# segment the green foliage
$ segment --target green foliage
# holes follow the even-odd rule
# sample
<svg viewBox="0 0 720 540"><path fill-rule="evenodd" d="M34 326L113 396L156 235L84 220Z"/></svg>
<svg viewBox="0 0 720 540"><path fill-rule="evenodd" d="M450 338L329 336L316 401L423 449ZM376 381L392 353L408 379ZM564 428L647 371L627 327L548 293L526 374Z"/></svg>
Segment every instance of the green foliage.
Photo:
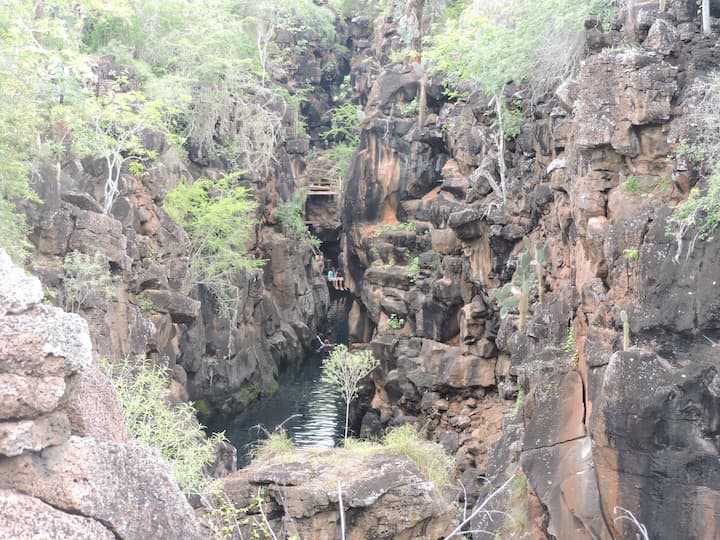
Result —
<svg viewBox="0 0 720 540"><path fill-rule="evenodd" d="M564 349L573 364L577 364L579 357L579 353L577 347L575 332L574 328L571 326L569 329L565 344L564 345Z"/></svg>
<svg viewBox="0 0 720 540"><path fill-rule="evenodd" d="M410 282L413 284L417 283L418 279L419 279L420 273L419 259L416 255L410 262L407 267L409 274Z"/></svg>
<svg viewBox="0 0 720 540"><path fill-rule="evenodd" d="M545 288L545 271L549 263L547 256L547 251L545 245L537 242L534 247L534 257L532 263L534 267L537 281L538 298L540 303L544 302ZM528 238L525 236L523 240L527 251L532 252L533 249Z"/></svg>
<svg viewBox="0 0 720 540"><path fill-rule="evenodd" d="M264 430L266 437L258 440L249 448L248 455L251 460L265 461L276 456L288 453L295 449L295 444L284 429L272 433Z"/></svg>
<svg viewBox="0 0 720 540"><path fill-rule="evenodd" d="M705 149L682 138L675 148L675 154L677 158L687 159L696 164L700 164L705 159L706 155Z"/></svg>
<svg viewBox="0 0 720 540"><path fill-rule="evenodd" d="M401 317L396 314L391 314L388 320L384 325L384 329L390 329L395 330L402 329L405 324L405 319Z"/></svg>
<svg viewBox="0 0 720 540"><path fill-rule="evenodd" d="M340 344L335 347L327 358L323 360L322 368L323 372L321 380L333 386L339 390L346 404L345 439L348 434L349 410L350 403L357 395L357 388L361 380L372 372L379 364L379 360L374 357L369 350L355 351L349 351L345 345Z"/></svg>
<svg viewBox="0 0 720 540"><path fill-rule="evenodd" d="M666 234L674 236L678 246L675 258L678 261L683 249L683 239L688 231L694 230L694 237L691 239L687 254L688 257L693 250L695 242L699 239L705 241L713 239L714 233L720 222L720 172L715 172L707 181L707 188L703 192L697 187L692 189L686 201L678 206L668 220L666 226Z"/></svg>
<svg viewBox="0 0 720 540"><path fill-rule="evenodd" d="M512 416L514 419L517 418L522 408L524 400L524 390L520 387L517 394Z"/></svg>
<svg viewBox="0 0 720 540"><path fill-rule="evenodd" d="M49 128L48 109L60 101L62 94L70 90L70 82L75 66L67 56L74 42L67 35L66 24L51 17L41 18L36 17L33 3L22 0L9 0L0 4L0 102L0 244L17 264L23 264L28 254L27 227L25 218L16 205L28 200L39 202L30 185L30 174L35 162L50 153L44 139Z"/></svg>
<svg viewBox="0 0 720 540"><path fill-rule="evenodd" d="M110 273L108 258L103 254L97 251L93 256L73 250L66 255L63 262L63 290L66 310L77 312L84 304L91 291L100 290L104 296L108 293L112 280Z"/></svg>
<svg viewBox="0 0 720 540"><path fill-rule="evenodd" d="M315 249L320 248L321 242L318 238L311 234L305 222L304 209L308 191L307 188L299 188L293 195L292 200L278 204L275 213L282 226L283 230L287 236L296 240Z"/></svg>
<svg viewBox="0 0 720 540"><path fill-rule="evenodd" d="M137 305L142 312L149 312L153 310L154 306L153 301L149 298L140 294L136 299Z"/></svg>
<svg viewBox="0 0 720 540"><path fill-rule="evenodd" d="M506 139L512 139L516 137L520 134L524 118L521 106L521 102L514 100L512 104L506 108L505 112L502 119L502 130L503 134Z"/></svg>
<svg viewBox="0 0 720 540"><path fill-rule="evenodd" d="M132 361L126 360L112 363L105 363L105 369L120 397L126 422L133 439L158 449L171 470L181 489L187 493L201 493L215 490L214 480L204 474L203 469L214 460L214 447L224 439L224 434L218 434L208 439L196 419L194 409L191 404L183 403L174 406L168 405L167 392L169 377L167 368L142 360Z"/></svg>
<svg viewBox="0 0 720 540"><path fill-rule="evenodd" d="M634 249L625 249L623 250L623 254L627 259L631 261L635 261L639 259L639 254L638 250L633 248Z"/></svg>
<svg viewBox="0 0 720 540"><path fill-rule="evenodd" d="M654 179L641 178L633 174L622 186L622 190L630 194L635 197L646 197L664 192L672 185L672 180L669 178L652 178Z"/></svg>
<svg viewBox="0 0 720 540"><path fill-rule="evenodd" d="M441 445L424 439L415 425L406 424L391 430L384 439L384 446L389 449L410 459L425 478L441 490L447 488L451 485L454 468L454 459L447 454Z"/></svg>
<svg viewBox="0 0 720 540"><path fill-rule="evenodd" d="M419 113L419 103L417 99L413 99L412 101L405 103L401 103L396 105L396 109L399 115L404 118L409 118L416 117Z"/></svg>
<svg viewBox="0 0 720 540"><path fill-rule="evenodd" d="M255 213L257 205L248 189L237 184L240 173L225 175L216 180L202 178L191 184L183 183L168 192L165 203L166 210L188 233L191 243L190 271L194 282L204 286L213 293L218 303L219 314L231 321L235 321L238 313L239 290L235 284L239 273L261 266L265 261L255 259L249 255L247 249L256 221Z"/></svg>
<svg viewBox="0 0 720 540"><path fill-rule="evenodd" d="M638 176L631 176L625 183L623 186L623 190L633 195L638 196L640 192L640 181Z"/></svg>
<svg viewBox="0 0 720 540"><path fill-rule="evenodd" d="M416 229L415 224L409 222L404 222L396 224L387 224L379 226L375 231L375 236L380 236L388 232L399 231L403 231L412 233L416 233Z"/></svg>
<svg viewBox="0 0 720 540"><path fill-rule="evenodd" d="M537 290L539 302L544 301L544 280L545 270L548 264L546 249L543 244L532 245L527 237L523 237L523 241L525 248L519 259L511 281L500 288L492 289L491 294L500 307L500 315L502 319L512 311L517 308L519 312L519 324L520 330L524 330L530 305L530 297L533 290Z"/></svg>
<svg viewBox="0 0 720 540"><path fill-rule="evenodd" d="M501 319L505 317L516 307L519 311L520 317L519 326L521 331L525 330L527 316L529 307L529 299L531 290L536 280L531 271L532 255L526 244L526 248L520 257L515 271L512 280L501 288L492 290L492 295L498 303L500 307L500 313Z"/></svg>
<svg viewBox="0 0 720 540"><path fill-rule="evenodd" d="M612 17L611 0L491 0L480 3L474 1L456 18L448 19L445 29L432 37L432 45L425 53L441 71L446 73L451 82L470 81L482 84L488 95L500 97L508 81L519 83L533 74L541 78L533 83L533 94L540 97L576 70L584 52L582 38L584 21L592 13L599 14L605 21Z"/></svg>
<svg viewBox="0 0 720 540"><path fill-rule="evenodd" d="M24 215L16 210L14 202L5 198L0 195L0 247L4 248L13 261L17 264L22 265L25 261L28 255L31 244L26 240L29 229L26 223Z"/></svg>
<svg viewBox="0 0 720 540"><path fill-rule="evenodd" d="M110 97L103 97L86 99L72 106L68 105L58 106L53 111L54 120L61 121L70 129L73 149L81 157L93 157L105 159L106 164L105 197L103 209L106 214L110 212L120 192L120 179L123 166L128 161L132 163L131 171L142 172L142 162L156 157L154 153L147 150L142 143L142 135L146 130L162 131L167 124L166 115L170 114L160 101L149 101L139 92L118 93Z"/></svg>

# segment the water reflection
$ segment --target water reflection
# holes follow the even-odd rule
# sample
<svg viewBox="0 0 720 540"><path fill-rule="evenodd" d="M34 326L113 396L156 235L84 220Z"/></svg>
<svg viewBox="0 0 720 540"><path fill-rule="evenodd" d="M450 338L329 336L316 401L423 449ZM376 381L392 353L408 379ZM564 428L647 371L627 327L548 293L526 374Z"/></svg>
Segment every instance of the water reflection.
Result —
<svg viewBox="0 0 720 540"><path fill-rule="evenodd" d="M333 447L343 437L345 407L338 393L334 388L320 381L322 360L325 350L308 356L300 367L284 371L279 378L279 390L273 395L253 403L242 412L232 418L219 418L208 427L209 431L224 431L231 443L238 448L238 459L243 465L247 462L246 457L247 447L258 439L258 424L272 432L276 427L292 416L297 415L286 422L283 426L299 448L320 447ZM349 306L335 300L328 316L329 337L333 343L347 342L347 313Z"/></svg>

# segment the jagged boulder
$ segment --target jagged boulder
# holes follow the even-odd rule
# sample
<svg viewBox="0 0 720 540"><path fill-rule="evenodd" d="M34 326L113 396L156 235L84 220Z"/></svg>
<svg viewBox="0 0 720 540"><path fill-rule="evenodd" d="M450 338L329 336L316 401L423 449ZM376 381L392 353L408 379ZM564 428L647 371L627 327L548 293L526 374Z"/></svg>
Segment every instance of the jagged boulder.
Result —
<svg viewBox="0 0 720 540"><path fill-rule="evenodd" d="M43 502L39 499L12 491L2 489L0 493L0 534L5 538L21 539L38 538L71 538L79 540L113 540L117 537L107 528L99 522L91 519L61 511Z"/></svg>
<svg viewBox="0 0 720 540"><path fill-rule="evenodd" d="M343 449L294 452L254 463L224 480L226 490L233 503L256 514L259 491L271 529L279 536L282 531L303 539L330 540L340 536L340 516L338 508L338 489L341 489L346 525L347 540L384 539L401 540L439 538L453 529L455 518L453 505L446 501L433 484L425 480L414 465L407 458L385 451L370 454Z"/></svg>

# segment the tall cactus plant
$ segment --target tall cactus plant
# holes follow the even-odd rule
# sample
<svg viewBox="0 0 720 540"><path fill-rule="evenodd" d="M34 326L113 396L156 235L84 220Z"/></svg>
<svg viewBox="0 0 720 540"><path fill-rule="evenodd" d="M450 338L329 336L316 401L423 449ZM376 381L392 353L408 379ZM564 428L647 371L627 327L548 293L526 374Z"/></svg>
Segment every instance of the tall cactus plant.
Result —
<svg viewBox="0 0 720 540"><path fill-rule="evenodd" d="M521 256L518 262L518 265L511 281L500 288L492 290L492 294L500 307L500 314L502 318L508 315L511 310L517 307L519 312L519 327L521 331L525 331L530 301L530 293L535 280L531 269L533 258L530 249L526 249Z"/></svg>
<svg viewBox="0 0 720 540"><path fill-rule="evenodd" d="M533 286L537 282L538 292L538 300L543 303L545 295L545 271L548 264L547 251L544 244L538 243L533 246L526 235L523 239L525 249L520 258L516 269L511 281L500 288L493 289L492 295L500 307L500 316L504 319L513 309L517 308L519 313L519 327L521 331L525 331L530 304L530 298Z"/></svg>
<svg viewBox="0 0 720 540"><path fill-rule="evenodd" d="M544 303L545 293L545 270L548 266L547 251L545 245L541 243L536 243L534 250L534 266L537 279L538 297L540 303ZM524 241L528 250L530 245L529 240L525 236Z"/></svg>

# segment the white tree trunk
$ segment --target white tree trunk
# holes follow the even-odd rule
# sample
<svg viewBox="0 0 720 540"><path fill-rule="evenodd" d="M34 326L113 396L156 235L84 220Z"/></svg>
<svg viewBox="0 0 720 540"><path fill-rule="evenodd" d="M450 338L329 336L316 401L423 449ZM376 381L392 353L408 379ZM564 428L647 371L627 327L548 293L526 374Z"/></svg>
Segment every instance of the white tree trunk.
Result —
<svg viewBox="0 0 720 540"><path fill-rule="evenodd" d="M703 33L707 34L711 34L710 13L710 0L702 0L702 29Z"/></svg>

